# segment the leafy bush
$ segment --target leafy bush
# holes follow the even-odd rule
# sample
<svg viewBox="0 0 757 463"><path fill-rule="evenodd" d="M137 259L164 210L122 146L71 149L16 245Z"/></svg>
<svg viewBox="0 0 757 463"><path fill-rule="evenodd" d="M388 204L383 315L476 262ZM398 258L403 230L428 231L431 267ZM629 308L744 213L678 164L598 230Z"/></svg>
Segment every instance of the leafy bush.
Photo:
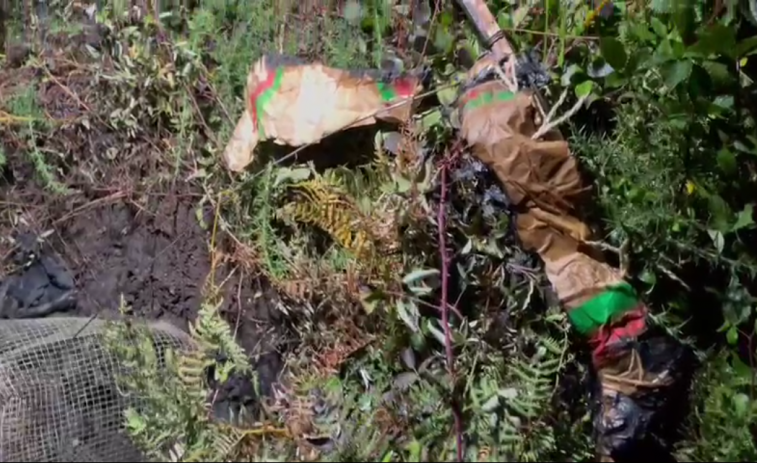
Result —
<svg viewBox="0 0 757 463"><path fill-rule="evenodd" d="M453 365L445 353L446 335L430 307L440 292L439 226L435 212L439 198L438 163L418 155L446 143L450 130L433 111L422 116L421 131L378 135L375 158L371 164L319 171L311 167L284 167L268 164L264 172L244 177L223 217L224 226L238 237L267 276L284 292L307 308L299 315L303 343L290 355L287 385L275 408L299 445L316 443L322 460L421 460L454 458L460 426L467 432L466 461L537 461L591 458L587 398L569 399L587 378L569 345L564 314L554 306L532 258L519 251L504 217L495 215L486 177L463 155L447 209L448 245L455 251L452 270L453 290L468 321L458 320L452 332ZM691 342L713 338L696 330L704 309L693 306L705 280L713 302L723 306L721 331L732 345L751 336L754 266L754 249L747 244L754 231L751 197L754 186L754 116L750 104L754 87L747 70L750 55L757 47L750 24L733 4L691 5L653 1L649 9L617 1L609 18L587 5L567 6L547 1L547 6L502 4L494 7L502 26L517 28L516 41L521 48L536 47L559 78L547 92L555 95L567 91L593 102L589 109L576 114L569 128L573 149L596 184L593 215L611 245L631 241L632 274L669 330ZM754 425L750 369L720 346L706 355L695 388L695 408L678 451L682 458L722 461L751 458L754 449L747 431ZM447 8L425 34L432 39L430 61L438 82L447 79L461 49L474 55L479 52L470 30L453 19L458 13ZM245 67L254 56L231 47L216 49L218 87L224 95L239 94ZM192 14L190 41L196 47L222 26L220 18L234 12L209 5ZM361 10L366 37L381 39L403 19L375 21L386 12L369 5ZM342 44L332 63L353 66L352 47ZM405 156L387 157L393 136L405 140ZM334 317L360 320L337 328L329 323ZM402 251L399 258L386 258L390 249ZM740 375L729 374L737 363L743 368ZM270 10L259 15L273 21ZM331 361L312 363L326 355Z"/></svg>
<svg viewBox="0 0 757 463"><path fill-rule="evenodd" d="M150 135L170 141L177 171L188 168L219 216L213 228L234 238L237 258L257 270L289 301L285 309L301 339L287 354L287 372L272 397L256 408L253 425L221 424L209 415L214 387L233 373L245 374L248 362L211 304L203 307L193 335L199 349L192 352L159 355L148 341L129 331L113 331L114 346L134 372L124 386L146 396L146 407L127 413L129 433L157 460L202 460L441 461L459 457L474 461L571 461L591 458L589 376L580 344L572 343L565 313L555 304L536 259L518 248L501 192L484 167L455 145L451 110L457 74L482 51L458 9L445 3L438 12L418 5L412 21L409 2L348 2L339 15L295 14L276 2L233 2L210 0L197 8L139 22L110 4L100 18L110 32L104 51L110 67L100 69L113 109L106 124L124 136L123 150L136 149L131 141ZM488 3L519 49L537 51L554 77L545 92L549 101L590 101L564 128L596 191L586 212L609 245L630 242L631 277L667 330L700 349L701 367L694 384L693 408L676 448L680 458L701 461L747 461L755 458L754 346L755 230L753 213L757 179L754 98L755 13L738 1L522 2L499 0ZM342 145L317 153L321 159L342 154L352 161L336 167L272 162L231 182L215 161L233 127L250 62L271 50L318 58L339 67L379 66L391 58L406 67L429 65L437 90L412 125L376 134L367 153ZM407 43L426 37L425 54ZM13 111L31 113L19 96Z"/></svg>

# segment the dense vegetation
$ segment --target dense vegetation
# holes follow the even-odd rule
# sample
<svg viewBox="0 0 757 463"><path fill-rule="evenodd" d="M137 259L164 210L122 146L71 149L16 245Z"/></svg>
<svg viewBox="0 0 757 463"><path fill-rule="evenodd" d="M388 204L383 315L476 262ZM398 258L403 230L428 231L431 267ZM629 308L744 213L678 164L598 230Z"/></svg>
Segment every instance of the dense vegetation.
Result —
<svg viewBox="0 0 757 463"><path fill-rule="evenodd" d="M0 152L0 169L31 165L37 182L56 196L71 193L63 179L81 160L77 145L43 152L64 129L37 102L36 79L59 79L62 72L83 72L97 81L85 103L97 109L90 120L76 120L78 134L102 129L117 134L117 148L101 155L141 185L189 180L202 192L197 209L209 203L216 213L207 225L213 237L228 236L237 258L286 297L286 317L298 341L286 350L286 369L273 397L248 411L242 424L221 424L210 418L206 408L216 384L236 375L254 375L227 325L214 310L219 282L208 282L207 301L195 326L200 350L169 357L167 367L157 361L149 341L119 351L133 371L128 386L149 392L145 407L127 414L129 430L156 459L179 461L245 461L311 459L326 461L446 461L454 458L463 433L465 461L572 461L592 458L590 373L585 349L554 302L537 258L519 249L493 181L479 163L457 148L451 107L459 74L482 50L460 12L450 2L362 1L339 6L292 2L206 0L196 7L140 15L114 0L95 13L104 33L97 48L87 44L87 24L76 25L83 11L62 1L50 8L47 36L20 66L32 77L25 85L0 83L0 120L7 148ZM660 324L697 351L699 359L691 394L691 409L671 444L678 459L692 461L748 461L757 458L754 432L757 420L753 337L757 334L754 199L757 195L756 75L757 13L749 2L652 0L601 3L497 0L487 2L517 49L536 52L553 78L544 96L568 108L582 96L589 102L562 127L593 186L592 223L611 248L629 242L630 275ZM272 50L322 61L337 67L429 67L436 93L425 98L412 125L369 134L365 144L343 139L315 151L313 163L275 161L266 152L248 173L232 179L217 161L240 111L249 63ZM127 160L148 140L156 140L168 168L149 176ZM452 306L451 340L440 322L441 275L450 278L447 298ZM66 63L39 58L42 48L74 44ZM94 167L89 175L106 182L108 175ZM445 269L441 250L446 246L451 264ZM10 37L18 36L18 23L10 20ZM113 336L129 336L120 327ZM3 57L10 68L11 50Z"/></svg>

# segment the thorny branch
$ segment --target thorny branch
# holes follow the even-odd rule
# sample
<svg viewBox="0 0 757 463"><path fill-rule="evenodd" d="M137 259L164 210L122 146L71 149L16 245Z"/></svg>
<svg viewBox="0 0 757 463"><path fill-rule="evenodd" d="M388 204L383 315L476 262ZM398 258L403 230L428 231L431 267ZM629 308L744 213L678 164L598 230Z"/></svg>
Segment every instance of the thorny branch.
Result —
<svg viewBox="0 0 757 463"><path fill-rule="evenodd" d="M440 167L440 197L437 221L438 231L439 249L441 260L441 298L442 322L444 330L446 357L448 373L452 383L452 390L454 391L455 378L454 359L451 336L451 328L449 322L450 307L448 303L449 268L449 257L446 242L446 226L445 205L448 187L447 180L447 172L451 159L455 156L445 156ZM452 409L456 438L457 461L463 462L463 422L460 410L453 397ZM457 154L460 143L454 145L453 151Z"/></svg>

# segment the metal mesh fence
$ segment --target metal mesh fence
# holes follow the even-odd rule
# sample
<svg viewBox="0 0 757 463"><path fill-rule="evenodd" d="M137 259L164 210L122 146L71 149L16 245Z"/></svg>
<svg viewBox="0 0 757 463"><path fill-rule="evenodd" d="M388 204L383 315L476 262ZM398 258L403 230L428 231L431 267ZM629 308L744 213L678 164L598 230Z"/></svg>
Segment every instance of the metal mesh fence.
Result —
<svg viewBox="0 0 757 463"><path fill-rule="evenodd" d="M86 462L145 461L144 457L132 443L123 431L124 410L137 400L118 391L115 379L121 365L105 347L104 336L107 322L85 318L50 318L35 320L0 320L0 461L29 461L48 462L81 461ZM148 325L157 351L167 348L179 348L190 345L191 341L186 333L166 323L159 322Z"/></svg>

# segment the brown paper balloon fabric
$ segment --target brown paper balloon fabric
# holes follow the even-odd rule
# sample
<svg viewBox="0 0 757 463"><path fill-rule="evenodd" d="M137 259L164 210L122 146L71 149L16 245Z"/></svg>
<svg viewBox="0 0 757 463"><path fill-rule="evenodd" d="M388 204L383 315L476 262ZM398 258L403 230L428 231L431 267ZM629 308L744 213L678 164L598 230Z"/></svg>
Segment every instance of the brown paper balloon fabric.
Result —
<svg viewBox="0 0 757 463"><path fill-rule="evenodd" d="M246 107L223 154L224 163L232 171L241 171L252 162L255 148L260 141L271 140L278 144L296 147L317 142L326 136L345 129L373 124L378 120L393 122L404 122L410 116L413 98L421 88L419 79L408 76L390 80L383 80L378 71L352 71L329 67L317 62L308 63L294 58L271 56L266 56L254 63L248 75L245 96Z"/></svg>

